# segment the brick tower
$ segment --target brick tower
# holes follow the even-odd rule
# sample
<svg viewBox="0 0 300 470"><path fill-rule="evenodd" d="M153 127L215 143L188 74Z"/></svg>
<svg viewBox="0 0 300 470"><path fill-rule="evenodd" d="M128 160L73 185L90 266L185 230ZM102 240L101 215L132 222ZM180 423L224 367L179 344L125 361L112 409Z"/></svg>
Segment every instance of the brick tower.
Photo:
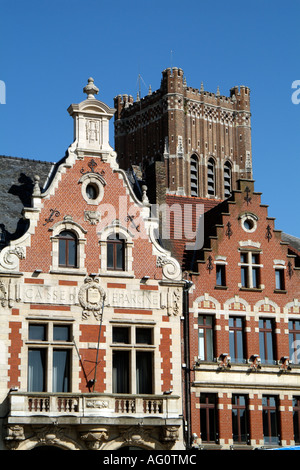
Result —
<svg viewBox="0 0 300 470"><path fill-rule="evenodd" d="M250 119L250 89L244 86L234 87L230 90L230 96L221 96L218 89L216 93L204 91L203 85L198 89L187 86L182 68L168 68L162 72L162 79L160 88L154 92L149 91L148 95L141 99L138 95L136 102L131 95L118 95L114 101L115 109L115 146L120 167L126 170L137 168L142 171L142 177L150 189L148 193L151 202L163 202L165 194L191 196L205 198L226 199L236 187L237 180L241 178L252 178L251 126Z"/></svg>

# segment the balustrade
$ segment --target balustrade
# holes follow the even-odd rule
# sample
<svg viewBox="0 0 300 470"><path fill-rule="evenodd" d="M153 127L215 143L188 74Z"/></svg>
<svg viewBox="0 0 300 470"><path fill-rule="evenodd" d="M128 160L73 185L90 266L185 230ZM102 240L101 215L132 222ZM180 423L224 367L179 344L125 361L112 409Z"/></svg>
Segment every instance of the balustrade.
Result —
<svg viewBox="0 0 300 470"><path fill-rule="evenodd" d="M76 394L68 393L64 394L44 393L25 393L12 391L9 396L10 402L10 416L19 414L31 416L38 415L61 415L94 416L133 415L142 415L162 417L167 416L179 416L179 398L176 396L153 396L101 394Z"/></svg>

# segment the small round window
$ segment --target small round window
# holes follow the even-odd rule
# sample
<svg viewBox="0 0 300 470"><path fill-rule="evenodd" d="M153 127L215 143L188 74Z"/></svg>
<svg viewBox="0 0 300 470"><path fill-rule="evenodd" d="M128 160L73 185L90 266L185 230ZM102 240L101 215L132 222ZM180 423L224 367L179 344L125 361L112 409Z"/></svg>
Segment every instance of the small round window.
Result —
<svg viewBox="0 0 300 470"><path fill-rule="evenodd" d="M97 198L99 194L99 190L97 186L95 184L89 183L86 187L86 194L88 198L88 199L93 200L97 199Z"/></svg>
<svg viewBox="0 0 300 470"><path fill-rule="evenodd" d="M244 229L248 231L253 229L254 225L254 221L248 218L246 219L245 219L243 223Z"/></svg>
<svg viewBox="0 0 300 470"><path fill-rule="evenodd" d="M250 233L255 231L257 227L257 217L251 214L244 214L241 218L241 223L243 230Z"/></svg>

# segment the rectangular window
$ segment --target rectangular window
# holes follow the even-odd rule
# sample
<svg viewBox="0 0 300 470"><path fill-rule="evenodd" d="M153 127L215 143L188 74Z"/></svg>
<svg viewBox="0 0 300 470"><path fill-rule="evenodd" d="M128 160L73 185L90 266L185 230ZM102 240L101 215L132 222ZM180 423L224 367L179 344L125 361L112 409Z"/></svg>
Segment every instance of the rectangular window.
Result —
<svg viewBox="0 0 300 470"><path fill-rule="evenodd" d="M248 443L249 439L248 434L248 410L247 397L244 395L232 395L232 423L233 441L236 443Z"/></svg>
<svg viewBox="0 0 300 470"><path fill-rule="evenodd" d="M120 270L120 271L125 269L125 240L121 238L118 234L109 236L107 240L107 269L112 270Z"/></svg>
<svg viewBox="0 0 300 470"><path fill-rule="evenodd" d="M274 323L272 319L259 319L259 333L260 353L260 357L262 362L268 364L275 364L275 356L274 333Z"/></svg>
<svg viewBox="0 0 300 470"><path fill-rule="evenodd" d="M114 267L114 244L112 243L108 243L107 246L107 267L111 269L115 268Z"/></svg>
<svg viewBox="0 0 300 470"><path fill-rule="evenodd" d="M225 268L225 265L220 264L216 264L216 285L219 286L226 286Z"/></svg>
<svg viewBox="0 0 300 470"><path fill-rule="evenodd" d="M239 317L229 317L229 336L230 352L231 362L245 362L244 343L244 319Z"/></svg>
<svg viewBox="0 0 300 470"><path fill-rule="evenodd" d="M64 231L59 234L59 266L66 267L77 267L77 238L75 234L69 231Z"/></svg>
<svg viewBox="0 0 300 470"><path fill-rule="evenodd" d="M113 353L113 393L123 393L127 394L130 393L130 387L129 374L130 360L129 351L114 350Z"/></svg>
<svg viewBox="0 0 300 470"><path fill-rule="evenodd" d="M129 328L127 327L113 327L113 343L128 344L130 343L129 336Z"/></svg>
<svg viewBox="0 0 300 470"><path fill-rule="evenodd" d="M46 325L42 324L30 324L29 327L29 340L45 341L46 339Z"/></svg>
<svg viewBox="0 0 300 470"><path fill-rule="evenodd" d="M293 397L293 421L294 435L294 439L295 443L300 443L300 397Z"/></svg>
<svg viewBox="0 0 300 470"><path fill-rule="evenodd" d="M213 320L213 316L207 315L198 315L198 351L199 359L206 361L213 361L214 355L214 349Z"/></svg>
<svg viewBox="0 0 300 470"><path fill-rule="evenodd" d="M299 353L300 351L300 321L298 320L290 320L288 324L289 326L289 359L291 363L298 364L300 363Z"/></svg>
<svg viewBox="0 0 300 470"><path fill-rule="evenodd" d="M70 329L69 325L54 325L53 328L53 340L56 341L62 341L69 342L70 340Z"/></svg>
<svg viewBox="0 0 300 470"><path fill-rule="evenodd" d="M113 364L113 393L121 393L126 394L130 393L137 394L153 394L154 373L153 371L154 363L153 328L149 327L125 326L115 326L112 328L113 346L112 356Z"/></svg>
<svg viewBox="0 0 300 470"><path fill-rule="evenodd" d="M47 350L43 348L41 349L29 349L28 354L28 392L46 392L46 354Z"/></svg>
<svg viewBox="0 0 300 470"><path fill-rule="evenodd" d="M153 371L152 358L153 354L149 351L137 351L136 354L136 393L141 394L153 394L152 385L152 369Z"/></svg>
<svg viewBox="0 0 300 470"><path fill-rule="evenodd" d="M215 394L200 394L200 426L201 436L202 442L212 443L216 443L218 441L217 426L217 403Z"/></svg>
<svg viewBox="0 0 300 470"><path fill-rule="evenodd" d="M284 269L275 269L275 286L276 290L283 290L285 289L284 276Z"/></svg>
<svg viewBox="0 0 300 470"><path fill-rule="evenodd" d="M241 277L241 286L244 288L260 288L260 257L259 253L246 252L242 252L240 255Z"/></svg>
<svg viewBox="0 0 300 470"><path fill-rule="evenodd" d="M70 391L70 350L56 349L58 350L53 350L52 378L53 384L52 388L52 392L56 392L61 393Z"/></svg>
<svg viewBox="0 0 300 470"><path fill-rule="evenodd" d="M152 328L138 328L137 326L136 331L136 343L139 344L147 344L149 345L153 344L152 335Z"/></svg>
<svg viewBox="0 0 300 470"><path fill-rule="evenodd" d="M71 391L71 362L72 346L63 345L57 343L66 343L70 342L71 334L71 325L55 324L49 322L47 323L30 323L28 329L28 391L33 392L47 392L59 393Z"/></svg>
<svg viewBox="0 0 300 470"><path fill-rule="evenodd" d="M279 438L278 420L277 411L277 401L276 397L272 396L263 396L262 400L263 414L263 424L264 444L278 444Z"/></svg>

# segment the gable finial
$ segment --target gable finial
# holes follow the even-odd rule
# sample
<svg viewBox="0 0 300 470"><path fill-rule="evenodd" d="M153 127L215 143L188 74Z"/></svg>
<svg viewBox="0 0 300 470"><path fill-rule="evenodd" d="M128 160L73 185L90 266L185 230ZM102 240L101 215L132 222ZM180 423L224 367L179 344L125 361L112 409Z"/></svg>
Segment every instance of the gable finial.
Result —
<svg viewBox="0 0 300 470"><path fill-rule="evenodd" d="M94 95L98 94L99 90L94 84L94 80L91 76L88 80L88 84L84 87L83 92L87 94L87 99L95 99L95 97Z"/></svg>

